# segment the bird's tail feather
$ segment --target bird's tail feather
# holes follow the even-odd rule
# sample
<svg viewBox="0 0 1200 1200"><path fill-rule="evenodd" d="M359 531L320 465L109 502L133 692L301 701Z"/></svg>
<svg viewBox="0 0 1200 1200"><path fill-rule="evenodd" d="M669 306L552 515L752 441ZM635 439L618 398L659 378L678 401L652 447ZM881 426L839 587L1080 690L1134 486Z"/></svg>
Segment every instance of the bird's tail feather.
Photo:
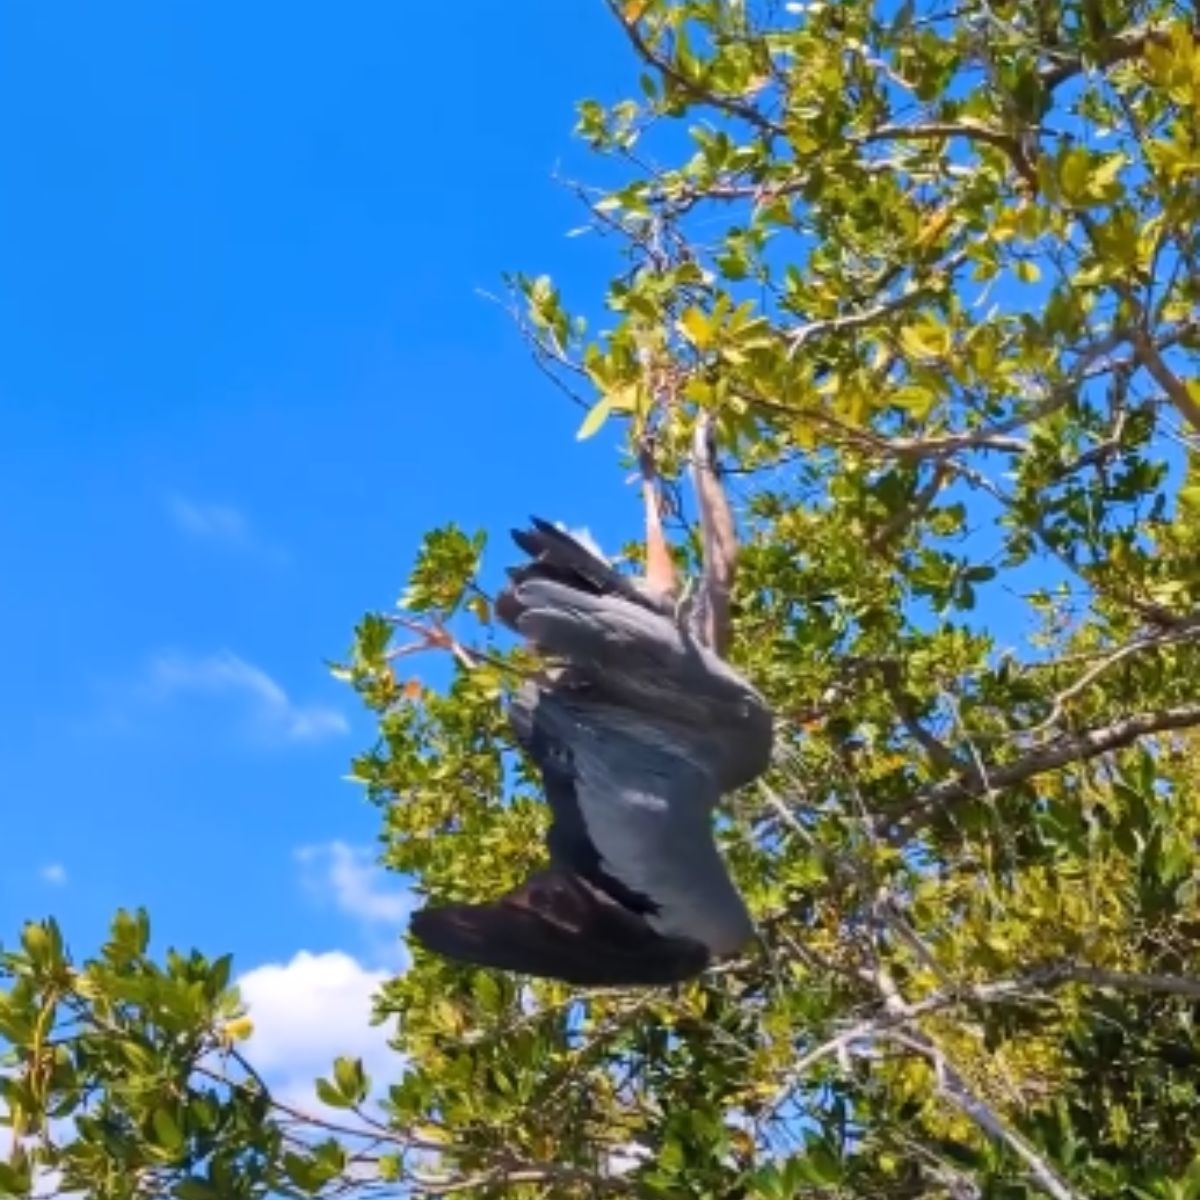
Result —
<svg viewBox="0 0 1200 1200"><path fill-rule="evenodd" d="M580 985L603 986L666 985L700 974L708 963L708 952L702 944L685 938L665 938L655 933L639 917L604 899L571 872L552 867L537 873L494 903L475 905L451 905L427 908L413 915L410 928L417 941L432 951L461 962L552 978Z"/></svg>
<svg viewBox="0 0 1200 1200"><path fill-rule="evenodd" d="M573 536L540 518L532 517L530 529L512 531L513 540L532 560L509 571L510 583L498 599L497 612L501 619L515 630L522 608L519 593L522 584L533 580L553 581L579 592L596 596L618 596L640 607L657 612L670 611L667 602L648 593Z"/></svg>

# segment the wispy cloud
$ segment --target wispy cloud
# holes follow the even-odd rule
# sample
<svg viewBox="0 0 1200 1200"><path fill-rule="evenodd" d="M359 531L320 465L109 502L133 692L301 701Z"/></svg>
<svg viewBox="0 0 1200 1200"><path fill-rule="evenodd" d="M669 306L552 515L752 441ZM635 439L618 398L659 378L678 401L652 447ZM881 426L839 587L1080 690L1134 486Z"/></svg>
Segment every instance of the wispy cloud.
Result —
<svg viewBox="0 0 1200 1200"><path fill-rule="evenodd" d="M256 533L248 516L238 507L228 504L201 501L175 493L166 498L167 511L177 528L192 538L213 543L231 549L252 553L276 562L281 562L287 557L280 548L269 545Z"/></svg>
<svg viewBox="0 0 1200 1200"><path fill-rule="evenodd" d="M330 898L339 911L365 924L379 923L395 926L404 924L415 905L414 896L408 889L389 884L389 875L375 862L369 849L335 840L325 844L300 847L295 855L305 868L305 880L310 890Z"/></svg>
<svg viewBox="0 0 1200 1200"><path fill-rule="evenodd" d="M235 545L245 545L252 539L248 520L242 512L233 506L198 502L174 493L167 498L168 511L178 527L185 532L198 538L209 539Z"/></svg>
<svg viewBox="0 0 1200 1200"><path fill-rule="evenodd" d="M347 733L349 724L341 712L329 706L300 704L266 671L228 651L206 656L192 656L176 653L162 653L150 662L142 692L150 699L161 702L189 693L237 696L246 708L252 732L268 739L295 742L311 742Z"/></svg>
<svg viewBox="0 0 1200 1200"><path fill-rule="evenodd" d="M42 867L39 872L40 878L46 883L57 886L65 885L67 881L67 871L61 863L51 863Z"/></svg>

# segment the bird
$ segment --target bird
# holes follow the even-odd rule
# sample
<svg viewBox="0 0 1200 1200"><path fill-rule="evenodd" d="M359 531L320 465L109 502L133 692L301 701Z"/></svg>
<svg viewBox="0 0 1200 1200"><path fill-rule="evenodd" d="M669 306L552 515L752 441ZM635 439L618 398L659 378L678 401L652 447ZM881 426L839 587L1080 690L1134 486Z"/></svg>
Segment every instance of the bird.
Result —
<svg viewBox="0 0 1200 1200"><path fill-rule="evenodd" d="M413 914L410 933L425 948L455 961L588 986L665 986L698 976L714 962L738 954L754 936L753 922L715 843L711 817L722 795L748 783L768 769L774 717L764 697L713 649L723 644L733 563L732 519L712 463L711 434L698 427L695 458L706 570L695 604L680 610L665 544L648 547L646 581L626 576L571 535L538 517L512 537L528 560L509 571L509 583L497 599L496 615L538 653L543 668L517 688L507 711L514 740L538 770L552 819L545 839L548 861L510 891L484 904L435 904ZM651 494L646 490L648 542L663 535Z"/></svg>

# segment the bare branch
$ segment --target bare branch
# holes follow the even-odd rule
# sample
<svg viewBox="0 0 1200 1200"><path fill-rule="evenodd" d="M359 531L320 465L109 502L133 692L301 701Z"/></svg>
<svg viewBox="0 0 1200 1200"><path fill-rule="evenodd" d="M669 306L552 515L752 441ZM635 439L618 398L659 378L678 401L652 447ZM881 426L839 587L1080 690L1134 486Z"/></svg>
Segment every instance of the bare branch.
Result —
<svg viewBox="0 0 1200 1200"><path fill-rule="evenodd" d="M1015 761L988 767L986 780L977 768L956 778L942 781L917 790L912 808L892 827L888 839L901 844L937 814L956 802L1019 785L1039 775L1074 762L1083 762L1131 745L1143 737L1170 730L1191 728L1200 725L1200 704L1189 704L1137 714L1100 727L1063 735L1044 745L1033 748Z"/></svg>
<svg viewBox="0 0 1200 1200"><path fill-rule="evenodd" d="M1100 988L1108 988L1124 991L1140 991L1178 996L1200 1001L1200 979L1173 975L1121 972L1085 966L1068 966L1062 968L1063 977L1069 981Z"/></svg>
<svg viewBox="0 0 1200 1200"><path fill-rule="evenodd" d="M910 290L884 300L866 309L836 317L809 322L790 331L785 335L790 344L789 355L794 356L810 342L817 338L863 328L924 300L935 292L934 284L915 286ZM962 250L953 255L940 265L941 276L950 275L967 260L966 250Z"/></svg>
<svg viewBox="0 0 1200 1200"><path fill-rule="evenodd" d="M861 145L880 141L911 140L923 141L961 138L990 145L1004 152L1014 168L1030 187L1037 188L1037 174L1027 154L1020 135L997 129L969 119L956 122L925 122L911 125L887 124L879 126L857 139ZM1031 137L1036 130L1031 129L1023 132Z"/></svg>
<svg viewBox="0 0 1200 1200"><path fill-rule="evenodd" d="M1171 370L1160 352L1158 343L1143 330L1138 330L1134 336L1134 347L1138 358L1178 411L1196 431L1200 432L1200 407L1183 381Z"/></svg>
<svg viewBox="0 0 1200 1200"><path fill-rule="evenodd" d="M909 504L895 512L883 526L870 537L871 549L881 554L894 542L898 540L915 524L922 519L936 500L946 482L949 471L944 463L938 462L935 466L930 478Z"/></svg>
<svg viewBox="0 0 1200 1200"><path fill-rule="evenodd" d="M501 1167L475 1174L455 1176L426 1176L413 1173L408 1181L416 1195L445 1196L477 1188L536 1183L558 1184L569 1183L584 1183L594 1191L601 1190L625 1189L626 1185L618 1179L608 1179L593 1173L562 1165L546 1165L533 1168L511 1168Z"/></svg>
<svg viewBox="0 0 1200 1200"><path fill-rule="evenodd" d="M1113 286L1122 299L1137 315L1128 334L1138 362L1143 365L1177 410L1195 430L1200 431L1200 404L1194 399L1185 384L1169 367L1161 352L1163 343L1151 336L1146 326L1147 316L1145 307L1139 300L1130 284L1119 278L1114 280ZM1098 224L1088 212L1078 211L1075 216L1099 256L1103 257L1102 244Z"/></svg>
<svg viewBox="0 0 1200 1200"><path fill-rule="evenodd" d="M1117 664L1145 650L1157 649L1192 638L1200 634L1200 613L1163 629L1157 629L1150 633L1145 633L1119 646L1095 663L1069 686L1055 696L1050 713L1041 723L1027 732L1032 735L1039 734L1057 723L1062 717L1066 704L1080 695L1099 677Z"/></svg>
<svg viewBox="0 0 1200 1200"><path fill-rule="evenodd" d="M1165 29L1152 26L1136 26L1115 33L1098 48L1096 65L1104 68L1138 56L1150 41L1164 42L1168 35ZM1054 63L1043 67L1039 72L1042 84L1049 89L1053 89L1084 71L1089 64L1080 56L1063 57L1059 55Z"/></svg>
<svg viewBox="0 0 1200 1200"><path fill-rule="evenodd" d="M803 419L827 429L848 443L883 456L908 460L928 458L947 458L954 453L965 450L989 450L1013 454L1025 453L1029 447L1024 440L1008 436L1004 431L1037 419L1068 401L1068 396L1057 396L1010 420L976 430L919 438L888 437L843 421L820 409L785 404L735 385L730 391L751 406L771 412L786 414L793 419Z"/></svg>
<svg viewBox="0 0 1200 1200"><path fill-rule="evenodd" d="M892 1040L926 1057L933 1067L939 1091L994 1140L1010 1149L1024 1164L1041 1189L1056 1200L1082 1200L1080 1194L1074 1191L1036 1150L971 1089L960 1071L936 1042L927 1036L895 1031L887 1035Z"/></svg>

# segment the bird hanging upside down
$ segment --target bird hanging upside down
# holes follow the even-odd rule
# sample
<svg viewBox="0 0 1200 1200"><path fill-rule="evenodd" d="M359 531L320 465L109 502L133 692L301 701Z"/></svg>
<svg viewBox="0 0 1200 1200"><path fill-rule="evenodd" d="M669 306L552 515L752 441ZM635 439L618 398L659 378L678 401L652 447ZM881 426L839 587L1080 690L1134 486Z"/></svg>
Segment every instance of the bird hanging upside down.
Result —
<svg viewBox="0 0 1200 1200"><path fill-rule="evenodd" d="M722 794L745 785L767 769L772 745L772 713L761 695L717 655L727 646L730 590L736 550L731 513L715 469L708 424L700 422L695 438L694 477L701 515L705 571L689 606L677 603L673 570L649 473L644 470L647 519L647 578L643 583L622 575L566 533L540 520L512 536L531 561L512 569L496 613L546 659L551 668L521 687L510 705L510 722L519 745L539 769L553 818L547 837L549 864L490 904L433 906L414 914L410 931L425 947L452 959L585 985L661 985L693 977L715 960L737 954L753 936L753 925L713 840L712 813Z"/></svg>

